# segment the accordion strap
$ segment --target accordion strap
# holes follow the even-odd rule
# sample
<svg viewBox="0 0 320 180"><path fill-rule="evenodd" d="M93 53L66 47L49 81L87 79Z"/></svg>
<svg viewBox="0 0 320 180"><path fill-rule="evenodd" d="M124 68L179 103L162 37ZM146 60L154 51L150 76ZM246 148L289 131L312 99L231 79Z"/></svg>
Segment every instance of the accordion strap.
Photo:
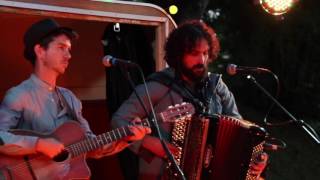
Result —
<svg viewBox="0 0 320 180"><path fill-rule="evenodd" d="M148 79L149 80L158 82L170 88L174 91L181 95L185 101L190 102L197 107L196 108L196 109L200 110L204 108L203 102L202 102L190 92L187 89L182 83L182 82L174 78L163 72L158 72L149 76Z"/></svg>
<svg viewBox="0 0 320 180"><path fill-rule="evenodd" d="M201 100L190 92L181 81L173 77L172 77L166 73L161 71L162 72L157 72L149 76L148 79L150 81L155 81L160 83L170 88L174 91L181 95L185 101L192 103L196 108L198 112L203 113L206 108L204 107L209 105L207 104L212 102L211 101L212 96L213 98L214 91L216 91L216 86L218 82L221 77L221 75L215 74L210 74L206 83L207 84L205 90L205 92L203 92L205 98Z"/></svg>

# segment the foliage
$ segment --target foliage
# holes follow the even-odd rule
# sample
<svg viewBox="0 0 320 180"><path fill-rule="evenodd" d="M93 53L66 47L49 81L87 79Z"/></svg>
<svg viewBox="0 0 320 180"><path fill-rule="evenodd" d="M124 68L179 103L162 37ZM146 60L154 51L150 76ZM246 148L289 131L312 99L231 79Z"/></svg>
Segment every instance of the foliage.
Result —
<svg viewBox="0 0 320 180"><path fill-rule="evenodd" d="M318 93L320 89L320 71L318 71L320 65L318 59L320 51L319 36L320 21L319 20L320 14L316 7L319 2L308 0L299 2L289 13L282 17L275 17L263 11L259 5L255 5L252 1L221 1L215 0L209 4L208 9L215 11L219 11L221 15L216 19L209 18L205 16L205 20L211 24L217 31L221 40L222 48L222 55L215 66L216 69L221 64L233 63L248 66L262 66L270 69L280 77L282 90L280 101L288 108L299 116L307 116L315 118L319 118L318 112L320 109L320 94ZM251 86L244 83L241 79L237 78L237 82L233 82L232 88L241 91L235 93L240 97L240 100L245 100L249 104L254 105L263 109L269 104L269 101L258 91ZM274 87L274 82L270 79L260 76L256 77L261 79L263 84L272 91ZM259 101L252 101L252 96L259 99ZM248 102L249 98L252 102Z"/></svg>

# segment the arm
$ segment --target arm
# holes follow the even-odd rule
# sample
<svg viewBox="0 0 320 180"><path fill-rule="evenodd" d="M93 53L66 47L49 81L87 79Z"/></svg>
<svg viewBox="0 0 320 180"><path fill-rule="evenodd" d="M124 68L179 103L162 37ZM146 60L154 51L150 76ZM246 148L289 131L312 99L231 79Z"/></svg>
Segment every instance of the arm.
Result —
<svg viewBox="0 0 320 180"><path fill-rule="evenodd" d="M7 93L0 107L0 138L2 139L3 143L0 149L0 152L10 155L20 155L31 154L39 152L51 158L53 157L62 151L64 147L63 144L52 138L39 138L34 136L20 135L13 134L9 130L17 127L19 123L23 123L24 119L23 114L24 113L25 101L28 101L28 94L20 92L15 89L13 89Z"/></svg>
<svg viewBox="0 0 320 180"><path fill-rule="evenodd" d="M143 139L141 147L144 149L140 149L140 155L144 151L142 150L146 150L150 152L156 156L161 158L166 159L167 157L165 150L164 150L160 140L159 138L151 136L145 136L145 138ZM166 143L166 144L168 148L171 152L173 154L175 154L179 152L178 148L171 144L170 143ZM145 159L147 159L146 157Z"/></svg>
<svg viewBox="0 0 320 180"><path fill-rule="evenodd" d="M133 93L121 106L113 115L112 120L112 127L120 127L125 126L130 124L131 119L138 117L143 118L147 116L135 94ZM148 156L147 154L151 155L151 156L155 155L163 158L165 153L160 142L159 138L150 135L146 135L143 139L134 143L130 146L130 150L137 154L141 156ZM148 82L147 84L151 96L151 100L153 104L160 105L164 107L156 107L157 111L165 108L174 102L170 102L164 103L163 102L159 103L159 98L163 97L168 92L168 88L163 86L156 82ZM147 114L151 112L144 89L142 85L136 86L136 90L141 97L142 100L147 107ZM174 151L174 146L167 143L170 150ZM147 159L148 157L141 157ZM160 125L161 127L161 122Z"/></svg>
<svg viewBox="0 0 320 180"><path fill-rule="evenodd" d="M89 157L97 159L102 157L105 156L111 155L117 153L121 151L125 148L129 146L131 144L128 142L140 140L147 134L149 134L151 133L151 129L147 127L143 127L143 126L138 125L136 126L129 126L129 129L130 131L133 135L128 136L113 143L108 145L105 145L103 148L89 153L88 156ZM136 123L137 123L141 122L140 118L136 118L132 121Z"/></svg>
<svg viewBox="0 0 320 180"><path fill-rule="evenodd" d="M118 128L123 126L127 126L131 124L131 120L137 117L142 118L143 118L147 116L135 94L133 92L130 97L123 103L117 111L113 114L111 124L113 128ZM141 97L144 104L147 104L147 98L142 85L141 85L136 88L136 89L138 93ZM141 141L136 141L130 148L133 152L137 154L139 151L141 144L143 140L139 140ZM149 114L150 110L148 110Z"/></svg>
<svg viewBox="0 0 320 180"><path fill-rule="evenodd" d="M16 128L19 122L23 120L23 108L24 102L27 98L26 94L22 94L14 89L10 89L7 93L0 107L0 137L4 143L1 147L1 151L6 153L15 155L35 153L36 151L35 147L38 139L37 137L29 136L16 135L8 131L11 129Z"/></svg>
<svg viewBox="0 0 320 180"><path fill-rule="evenodd" d="M232 93L228 88L226 84L223 81L221 77L218 81L216 88L216 91L219 96L220 95L223 114L234 117L240 119L242 119L242 117L239 112L236 104L235 99Z"/></svg>
<svg viewBox="0 0 320 180"><path fill-rule="evenodd" d="M119 140L110 144L105 145L100 149L91 152L87 154L88 157L97 159L106 156L114 154L122 150L128 146L130 145L129 141L133 141L142 139L143 136L151 131L150 128L146 128L141 126L132 126L131 125L130 130L133 134L133 135L127 137ZM75 113L76 119L80 124L80 125L85 132L87 137L95 137L95 135L90 128L88 121L83 117L82 112L82 104L80 100L70 91L66 89L64 89L64 97L68 97L68 94L70 98L66 98L66 100L70 102L67 103L72 105L71 106ZM140 119L137 119L136 122L140 121Z"/></svg>

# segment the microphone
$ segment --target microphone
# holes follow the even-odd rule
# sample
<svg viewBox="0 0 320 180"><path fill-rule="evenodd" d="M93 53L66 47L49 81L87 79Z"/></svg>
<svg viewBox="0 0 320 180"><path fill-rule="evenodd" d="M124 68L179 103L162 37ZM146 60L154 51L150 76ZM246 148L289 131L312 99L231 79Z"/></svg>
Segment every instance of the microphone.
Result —
<svg viewBox="0 0 320 180"><path fill-rule="evenodd" d="M264 68L256 67L236 66L238 65L232 64L228 64L227 69L226 67L226 71L230 76L234 75L238 73L248 74L253 73L257 73L270 72L270 70Z"/></svg>
<svg viewBox="0 0 320 180"><path fill-rule="evenodd" d="M104 56L102 60L102 64L106 67L111 67L116 66L128 68L126 67L135 67L139 66L137 64L127 60L116 58L110 55L105 55L107 56Z"/></svg>

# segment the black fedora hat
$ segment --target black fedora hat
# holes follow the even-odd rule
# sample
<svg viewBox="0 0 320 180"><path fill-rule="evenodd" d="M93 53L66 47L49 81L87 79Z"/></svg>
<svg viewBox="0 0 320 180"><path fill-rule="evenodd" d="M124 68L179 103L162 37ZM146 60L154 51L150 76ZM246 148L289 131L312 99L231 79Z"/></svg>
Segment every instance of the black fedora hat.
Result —
<svg viewBox="0 0 320 180"><path fill-rule="evenodd" d="M71 28L65 27L60 26L56 21L50 18L48 18L39 21L31 25L24 35L24 47L25 45L24 56L29 60L30 60L30 56L29 58L30 51L33 51L34 46L38 43L43 39L51 34L59 31L63 34L67 35L71 40L78 38L78 34L73 30Z"/></svg>

